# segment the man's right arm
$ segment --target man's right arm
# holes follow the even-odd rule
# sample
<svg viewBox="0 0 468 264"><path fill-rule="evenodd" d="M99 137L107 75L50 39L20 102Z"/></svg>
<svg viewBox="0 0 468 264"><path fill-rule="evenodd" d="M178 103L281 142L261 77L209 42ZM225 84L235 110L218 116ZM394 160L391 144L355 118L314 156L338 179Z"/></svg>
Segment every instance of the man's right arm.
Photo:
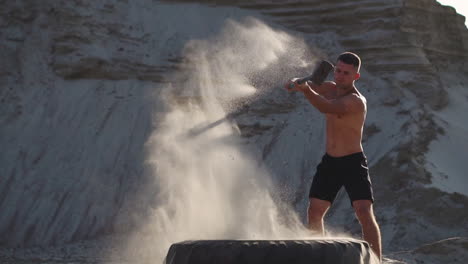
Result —
<svg viewBox="0 0 468 264"><path fill-rule="evenodd" d="M358 95L354 94L350 94L341 98L337 99L328 99L324 96L320 95L305 84L306 87L302 90L305 96L312 105L318 110L322 113L327 114L345 114L353 112L360 112L365 111L365 106L362 99Z"/></svg>
<svg viewBox="0 0 468 264"><path fill-rule="evenodd" d="M335 85L334 83L330 81L324 82L321 85L317 85L310 81L307 81L307 83L312 90L313 90L320 95L324 96L324 95L331 90Z"/></svg>

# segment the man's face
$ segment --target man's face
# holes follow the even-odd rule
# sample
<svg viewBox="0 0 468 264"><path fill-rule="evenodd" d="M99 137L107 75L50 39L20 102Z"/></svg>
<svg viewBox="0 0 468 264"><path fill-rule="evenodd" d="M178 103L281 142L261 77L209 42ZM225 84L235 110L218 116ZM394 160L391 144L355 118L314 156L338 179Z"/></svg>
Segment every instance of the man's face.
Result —
<svg viewBox="0 0 468 264"><path fill-rule="evenodd" d="M337 85L338 86L348 86L353 85L353 81L359 79L360 75L357 71L357 69L351 64L347 64L339 60L335 66L334 73L334 78Z"/></svg>

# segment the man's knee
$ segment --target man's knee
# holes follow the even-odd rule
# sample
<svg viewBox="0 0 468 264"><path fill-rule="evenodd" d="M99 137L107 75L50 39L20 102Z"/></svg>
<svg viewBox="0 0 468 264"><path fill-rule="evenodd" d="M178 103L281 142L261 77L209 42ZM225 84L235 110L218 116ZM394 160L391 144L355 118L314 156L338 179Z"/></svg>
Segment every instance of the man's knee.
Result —
<svg viewBox="0 0 468 264"><path fill-rule="evenodd" d="M315 219L319 220L322 219L329 208L331 204L331 203L327 201L321 200L315 198L311 198L309 203L308 212L309 219Z"/></svg>
<svg viewBox="0 0 468 264"><path fill-rule="evenodd" d="M355 211L356 216L361 223L362 224L364 224L374 220L374 215L372 206L372 202L367 200L359 200L353 202L353 207Z"/></svg>
<svg viewBox="0 0 468 264"><path fill-rule="evenodd" d="M316 208L309 206L308 211L308 216L309 220L312 220L317 221L322 220L325 214L324 212L316 209Z"/></svg>

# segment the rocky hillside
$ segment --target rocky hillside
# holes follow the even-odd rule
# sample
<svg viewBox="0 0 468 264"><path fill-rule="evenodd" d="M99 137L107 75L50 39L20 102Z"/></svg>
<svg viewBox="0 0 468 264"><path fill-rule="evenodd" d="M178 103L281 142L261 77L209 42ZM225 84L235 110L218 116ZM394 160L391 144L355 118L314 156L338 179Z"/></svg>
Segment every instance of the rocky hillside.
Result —
<svg viewBox="0 0 468 264"><path fill-rule="evenodd" d="M2 55L1 84L1 145L3 150L0 156L0 205L2 212L0 219L0 244L15 245L46 244L67 242L111 232L116 216L122 213L126 202L133 200L146 182L142 167L143 157L142 148L152 128L151 114L154 108L154 102L148 98L153 86L153 82L162 80L161 74L171 68L171 63L159 64L159 59L170 60L149 51L160 50L166 57L171 55L159 48L156 39L157 33L144 28L144 11L134 10L140 14L136 22L124 18L133 17L126 3L112 5L92 4L85 1L37 3L33 1L18 1L5 4L1 11L1 45Z"/></svg>
<svg viewBox="0 0 468 264"><path fill-rule="evenodd" d="M463 173L468 167L463 159L468 153L468 124L463 115L468 99L468 33L462 16L433 0L365 1L242 1L116 1L112 4L88 1L47 1L40 4L33 1L23 0L4 4L0 12L0 42L2 63L0 67L0 147L0 245L11 246L49 245L82 240L135 229L150 209L158 206L157 194L162 188L154 170L147 163L149 150L147 146L153 132L161 129L168 105L161 93L170 84L174 86L190 81L191 64L186 45L192 39L218 41L227 17L240 22L247 17L255 17L270 27L304 41L309 50L296 63L294 58L280 58L281 66L271 66L248 77L258 89L268 91L251 100L230 118L239 130L243 143L257 150L256 158L272 175L277 198L292 204L303 220L308 188L316 165L323 152L323 122L319 114L300 97L285 94L280 89L282 80L306 73L311 66L300 65L309 58L325 58L332 60L343 50L355 51L363 58L362 78L358 82L358 87L368 99L369 109L363 144L371 166L376 195L375 211L382 230L385 251L390 252L412 249L416 251L394 255L409 259L446 243L435 241L468 236L468 222L466 180ZM326 220L332 232L358 235L360 231L346 196L343 192ZM460 249L463 242L449 244Z"/></svg>

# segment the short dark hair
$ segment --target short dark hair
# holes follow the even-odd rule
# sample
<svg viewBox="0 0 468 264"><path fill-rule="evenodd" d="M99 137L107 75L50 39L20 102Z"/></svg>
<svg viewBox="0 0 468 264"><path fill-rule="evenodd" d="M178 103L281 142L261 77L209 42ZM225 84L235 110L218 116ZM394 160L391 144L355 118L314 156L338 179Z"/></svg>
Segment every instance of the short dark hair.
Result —
<svg viewBox="0 0 468 264"><path fill-rule="evenodd" d="M359 72L361 63L361 58L360 60L359 56L354 53L350 52L344 52L338 56L337 61L341 61L346 64L350 64L357 68L358 73Z"/></svg>

